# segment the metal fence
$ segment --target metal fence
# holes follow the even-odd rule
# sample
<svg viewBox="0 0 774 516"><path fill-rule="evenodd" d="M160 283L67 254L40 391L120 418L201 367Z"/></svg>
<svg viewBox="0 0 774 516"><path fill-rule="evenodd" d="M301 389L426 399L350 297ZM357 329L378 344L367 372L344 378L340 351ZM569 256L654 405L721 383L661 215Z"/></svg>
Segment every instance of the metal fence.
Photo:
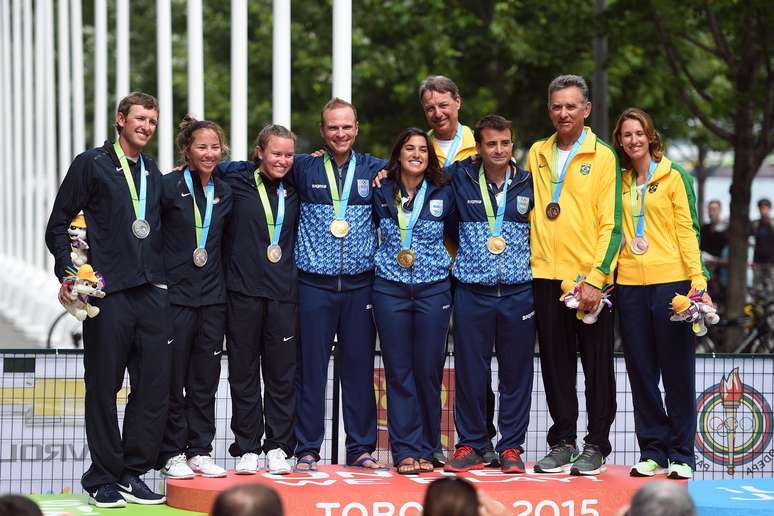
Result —
<svg viewBox="0 0 774 516"><path fill-rule="evenodd" d="M84 428L82 350L1 351L2 375L0 379L0 492L53 493L81 491L79 478L90 462ZM769 355L697 356L696 370L698 435L696 440L697 478L707 479L774 475L773 421L771 405L774 400L774 359ZM622 356L615 356L618 406L617 418L610 432L613 451L607 462L615 464L632 464L638 460L639 453L634 432L634 419L629 385ZM534 378L529 428L525 445L527 461L537 461L546 451L545 437L551 421L545 401L539 358L534 356ZM338 388L332 359L326 394L327 411L326 434L322 450L322 462L335 463L343 460L345 436L340 418ZM216 405L217 430L213 455L220 464L232 469L236 462L226 451L233 437L230 428L231 407L228 385L228 361L224 358ZM447 358L443 387L442 442L447 449L453 448L454 357L451 353ZM374 386L378 408L379 444L377 455L380 460L390 463L386 424L386 397L381 359L378 355L375 362ZM586 424L583 375L579 362L577 382L579 408L578 435L581 442ZM125 386L118 396L118 416L121 420L128 391L128 377ZM150 484L162 489L157 473L151 472L145 477ZM497 386L497 362L492 360L492 385ZM734 374L738 374L738 389L734 390Z"/></svg>

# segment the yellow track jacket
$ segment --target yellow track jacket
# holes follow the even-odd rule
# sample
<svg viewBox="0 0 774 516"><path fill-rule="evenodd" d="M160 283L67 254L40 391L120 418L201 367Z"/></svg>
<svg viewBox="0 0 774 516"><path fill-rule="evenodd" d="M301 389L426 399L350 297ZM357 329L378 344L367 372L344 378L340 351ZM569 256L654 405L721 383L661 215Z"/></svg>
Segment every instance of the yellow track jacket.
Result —
<svg viewBox="0 0 774 516"><path fill-rule="evenodd" d="M631 188L636 172L624 169L622 194L624 243L619 256L617 283L623 285L648 285L690 280L692 289L706 290L708 273L701 262L699 246L700 232L692 176L664 156L659 163L647 187L645 198L645 236L650 246L644 255L636 255L631 251L630 244L635 235L636 224L632 216ZM634 213L639 216L641 196L638 191Z"/></svg>
<svg viewBox="0 0 774 516"><path fill-rule="evenodd" d="M477 153L473 132L469 127L461 124L462 132L462 139L456 153L453 161L460 161ZM445 163L446 157L437 142L432 130L427 133L431 140L437 155L441 167L443 168Z"/></svg>
<svg viewBox="0 0 774 516"><path fill-rule="evenodd" d="M562 191L558 201L561 208L560 216L553 220L548 219L545 209L552 199L552 155L556 134L533 144L528 154L528 169L533 174L535 202L535 209L531 211L531 264L533 277L539 279L574 280L578 274L583 274L588 283L598 288L611 281L621 241L621 175L619 161L613 149L599 138L587 127L587 134L579 150L568 166Z"/></svg>

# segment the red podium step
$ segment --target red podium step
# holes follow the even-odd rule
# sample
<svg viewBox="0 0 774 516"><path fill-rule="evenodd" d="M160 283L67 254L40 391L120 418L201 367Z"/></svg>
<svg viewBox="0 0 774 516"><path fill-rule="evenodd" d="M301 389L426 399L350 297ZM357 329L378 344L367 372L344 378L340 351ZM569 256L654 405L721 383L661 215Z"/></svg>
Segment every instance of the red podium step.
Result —
<svg viewBox="0 0 774 516"><path fill-rule="evenodd" d="M448 474L438 470L432 474L409 476L398 475L395 471L372 471L341 466L321 466L318 472L276 475L260 472L256 475L236 475L230 472L227 478L216 479L170 480L167 484L167 502L170 506L193 511L208 512L220 491L242 483L260 483L269 485L278 491L288 515L319 516L415 516L421 514L421 505L427 484L440 477ZM460 475L512 510L516 516L595 516L614 515L623 506L627 505L635 491L649 479L629 477L628 467L611 465L602 475L587 477L574 477L567 474L536 474L531 472L521 475L504 475L496 468L465 473Z"/></svg>

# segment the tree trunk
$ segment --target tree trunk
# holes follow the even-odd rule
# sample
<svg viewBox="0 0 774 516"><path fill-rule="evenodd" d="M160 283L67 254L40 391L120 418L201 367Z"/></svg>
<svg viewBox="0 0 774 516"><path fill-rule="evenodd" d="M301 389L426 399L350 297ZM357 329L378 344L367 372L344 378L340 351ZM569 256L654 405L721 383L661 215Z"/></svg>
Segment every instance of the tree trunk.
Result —
<svg viewBox="0 0 774 516"><path fill-rule="evenodd" d="M695 143L697 150L697 159L695 169L695 175L697 183L697 208L699 224L703 226L705 219L705 187L707 176L705 164L707 155L707 146L698 139Z"/></svg>
<svg viewBox="0 0 774 516"><path fill-rule="evenodd" d="M734 147L734 155L733 178L730 190L731 197L728 233L729 250L728 283L726 294L726 314L729 321L738 321L744 314L747 292L747 267L748 245L749 211L751 195L751 183L757 171L757 166L754 149L754 142L751 124L745 126L736 123L737 138ZM732 352L744 337L744 329L738 325L732 324L727 329L723 348L724 352Z"/></svg>

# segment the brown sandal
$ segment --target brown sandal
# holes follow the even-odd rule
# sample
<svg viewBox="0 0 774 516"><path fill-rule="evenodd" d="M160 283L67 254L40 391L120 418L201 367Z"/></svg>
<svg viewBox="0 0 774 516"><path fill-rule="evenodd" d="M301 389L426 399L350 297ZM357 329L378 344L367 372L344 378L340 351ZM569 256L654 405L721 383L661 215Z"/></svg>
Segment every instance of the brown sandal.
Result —
<svg viewBox="0 0 774 516"><path fill-rule="evenodd" d="M408 457L401 460L396 466L397 473L403 475L415 475L420 473L421 469L419 463L416 459Z"/></svg>
<svg viewBox="0 0 774 516"><path fill-rule="evenodd" d="M430 473L434 471L434 467L431 461L430 461L426 459L422 458L418 460L419 466L419 471L422 473Z"/></svg>

